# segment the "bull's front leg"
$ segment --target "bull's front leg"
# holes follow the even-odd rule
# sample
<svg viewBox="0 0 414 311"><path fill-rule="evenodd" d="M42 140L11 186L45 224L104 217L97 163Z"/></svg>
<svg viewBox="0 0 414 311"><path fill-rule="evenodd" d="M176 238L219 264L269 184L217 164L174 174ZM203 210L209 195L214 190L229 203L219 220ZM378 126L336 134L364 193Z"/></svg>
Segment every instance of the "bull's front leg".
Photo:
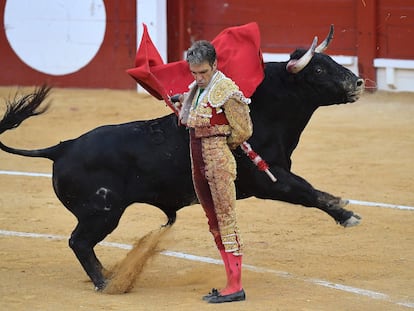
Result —
<svg viewBox="0 0 414 311"><path fill-rule="evenodd" d="M344 227L351 227L359 224L362 218L357 214L344 208L349 202L348 200L345 200L339 197L336 197L328 193L320 191L315 189L319 203L319 206L315 206L324 211L332 217L341 225Z"/></svg>
<svg viewBox="0 0 414 311"><path fill-rule="evenodd" d="M278 167L274 167L270 169L277 177L277 182L270 186L269 191L274 199L280 200L295 204L299 204L308 207L315 207L325 212L333 218L336 222L344 227L351 227L359 224L361 217L353 212L344 208L348 203L348 201L341 198L316 189L308 182L304 179L284 169ZM267 181L265 185L269 185L269 181Z"/></svg>

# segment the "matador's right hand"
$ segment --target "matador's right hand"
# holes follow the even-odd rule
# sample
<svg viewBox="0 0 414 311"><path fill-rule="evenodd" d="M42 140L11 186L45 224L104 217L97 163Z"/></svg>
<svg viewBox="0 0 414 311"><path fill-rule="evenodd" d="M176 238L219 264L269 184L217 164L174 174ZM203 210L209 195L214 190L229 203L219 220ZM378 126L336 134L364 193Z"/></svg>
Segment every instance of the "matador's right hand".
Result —
<svg viewBox="0 0 414 311"><path fill-rule="evenodd" d="M183 94L174 94L176 95L172 95L170 98L170 100L173 104L174 103L180 102L181 103L183 99Z"/></svg>
<svg viewBox="0 0 414 311"><path fill-rule="evenodd" d="M183 94L176 94L169 97L169 99L174 106L177 110L180 110L182 102L184 98Z"/></svg>

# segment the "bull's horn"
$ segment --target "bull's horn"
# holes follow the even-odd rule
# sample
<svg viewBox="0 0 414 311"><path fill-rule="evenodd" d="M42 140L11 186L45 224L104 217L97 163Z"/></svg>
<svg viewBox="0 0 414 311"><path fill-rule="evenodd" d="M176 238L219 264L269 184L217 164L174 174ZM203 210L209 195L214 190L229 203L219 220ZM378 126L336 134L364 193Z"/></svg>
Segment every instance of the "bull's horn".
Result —
<svg viewBox="0 0 414 311"><path fill-rule="evenodd" d="M311 60L314 54L318 39L315 35L315 37L311 46L305 54L299 59L291 59L286 66L286 70L291 73L295 74L301 71Z"/></svg>
<svg viewBox="0 0 414 311"><path fill-rule="evenodd" d="M324 41L317 47L316 46L315 52L320 53L324 52L328 47L330 43L333 38L334 30L334 26L335 25L331 24L329 33L328 34Z"/></svg>

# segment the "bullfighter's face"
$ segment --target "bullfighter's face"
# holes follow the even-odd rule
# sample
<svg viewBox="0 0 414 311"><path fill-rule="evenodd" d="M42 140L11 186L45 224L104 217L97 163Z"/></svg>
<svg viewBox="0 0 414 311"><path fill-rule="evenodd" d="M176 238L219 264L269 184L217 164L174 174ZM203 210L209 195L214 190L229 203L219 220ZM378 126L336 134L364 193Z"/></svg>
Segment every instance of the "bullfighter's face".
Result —
<svg viewBox="0 0 414 311"><path fill-rule="evenodd" d="M198 86L198 87L203 89L207 87L217 69L217 61L215 61L212 66L206 60L205 62L197 64L189 64L190 71L194 78Z"/></svg>

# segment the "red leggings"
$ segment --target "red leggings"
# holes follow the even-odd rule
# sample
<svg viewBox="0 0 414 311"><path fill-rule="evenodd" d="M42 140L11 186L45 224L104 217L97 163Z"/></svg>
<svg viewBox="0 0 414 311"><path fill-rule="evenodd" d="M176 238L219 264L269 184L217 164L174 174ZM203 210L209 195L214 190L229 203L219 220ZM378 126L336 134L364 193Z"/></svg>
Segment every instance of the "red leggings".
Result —
<svg viewBox="0 0 414 311"><path fill-rule="evenodd" d="M221 239L217 217L215 211L214 204L210 188L207 180L205 176L205 164L203 160L202 151L201 139L195 137L193 129L190 129L190 144L192 164L192 174L194 186L198 199L204 210L208 221L209 229L213 236L218 249L220 250L224 250L224 246Z"/></svg>

